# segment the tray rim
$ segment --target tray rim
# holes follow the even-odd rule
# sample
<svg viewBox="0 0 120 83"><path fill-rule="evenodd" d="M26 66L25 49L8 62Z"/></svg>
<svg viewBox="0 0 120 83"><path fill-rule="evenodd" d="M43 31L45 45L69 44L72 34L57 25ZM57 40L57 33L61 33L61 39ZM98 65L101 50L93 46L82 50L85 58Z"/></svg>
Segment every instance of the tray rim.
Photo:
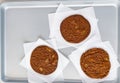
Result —
<svg viewBox="0 0 120 83"><path fill-rule="evenodd" d="M14 2L16 1L12 2L2 2L4 3L0 4L0 8L5 9L5 11L8 7L6 6L9 6L9 8L25 8L23 7L31 8L31 4L33 7L56 7L61 3L65 4L65 5L73 7L72 6L76 7L75 6L79 7L77 6L112 6L117 7L118 5L118 1L114 0L116 1L112 0L108 1L110 0L107 1L93 1L95 0L87 1L81 1L83 0L79 1L80 0L72 1L61 1L57 0L59 1L46 1L48 2L44 1L23 1L25 2L20 1L16 2L18 1ZM45 6L46 5L48 6Z"/></svg>

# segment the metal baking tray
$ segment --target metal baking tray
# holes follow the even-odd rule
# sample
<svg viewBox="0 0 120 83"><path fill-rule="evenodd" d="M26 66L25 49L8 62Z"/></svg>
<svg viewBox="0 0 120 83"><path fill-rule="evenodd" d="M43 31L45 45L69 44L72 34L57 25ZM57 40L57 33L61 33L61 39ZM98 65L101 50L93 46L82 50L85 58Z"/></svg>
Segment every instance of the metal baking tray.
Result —
<svg viewBox="0 0 120 83"><path fill-rule="evenodd" d="M0 15L1 23L0 21L1 26L0 31L1 32L0 36L1 40L0 42L1 48L0 53L1 51L1 80L5 83L16 83L20 82L23 83L27 83L27 79L26 70L19 65L20 61L23 59L24 55L23 48L23 44L24 42L28 42L35 41L40 37L44 39L48 39L49 31L48 18L48 14L51 13L55 12L55 11L58 6L58 4L62 2L65 5L74 9L79 9L84 7L93 6L95 9L96 17L97 17L99 21L98 24L102 38L103 41L108 40L110 41L114 49L118 55L120 61L120 57L119 52L120 46L119 41L120 43L119 34L120 36L120 31L118 23L119 19L118 20L119 13L118 13L120 10L119 3L120 2L111 0L105 1L76 1L72 0L74 1L36 1L16 2L6 2L1 4L0 9ZM63 71L65 80L65 82L71 83L70 82L76 83L74 82L81 82L81 80L79 79L77 71L74 68L72 64L73 63L70 63L67 68ZM65 49L61 49L60 51L66 55L66 56L71 53L72 50L75 50L72 48L67 48ZM120 70L119 68L118 74L118 78L116 81L107 83L120 83Z"/></svg>

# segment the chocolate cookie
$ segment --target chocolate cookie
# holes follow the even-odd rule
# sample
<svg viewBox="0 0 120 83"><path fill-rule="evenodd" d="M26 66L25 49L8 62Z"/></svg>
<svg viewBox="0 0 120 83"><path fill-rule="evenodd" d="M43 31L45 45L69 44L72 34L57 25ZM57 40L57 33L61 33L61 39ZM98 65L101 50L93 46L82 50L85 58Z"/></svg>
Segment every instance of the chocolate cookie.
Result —
<svg viewBox="0 0 120 83"><path fill-rule="evenodd" d="M57 52L53 49L47 46L43 45L41 46L39 46L34 49L31 55L30 63L32 68L32 69L38 73L45 75L51 74L52 73L56 70L58 62L58 56Z"/></svg>
<svg viewBox="0 0 120 83"><path fill-rule="evenodd" d="M81 60L80 63L80 64L82 68L82 69L86 75L92 78L100 79L106 77L108 74L110 70L111 66L111 64L109 60L109 56L107 52L104 50L100 48L93 48L88 50L84 53L83 53L80 60Z"/></svg>
<svg viewBox="0 0 120 83"><path fill-rule="evenodd" d="M75 14L76 15L72 15L68 17L63 20L60 26L60 31L63 37L67 42L74 43L79 43L88 37L89 33L90 35L91 28L90 24L87 20L87 18L86 20L83 16Z"/></svg>

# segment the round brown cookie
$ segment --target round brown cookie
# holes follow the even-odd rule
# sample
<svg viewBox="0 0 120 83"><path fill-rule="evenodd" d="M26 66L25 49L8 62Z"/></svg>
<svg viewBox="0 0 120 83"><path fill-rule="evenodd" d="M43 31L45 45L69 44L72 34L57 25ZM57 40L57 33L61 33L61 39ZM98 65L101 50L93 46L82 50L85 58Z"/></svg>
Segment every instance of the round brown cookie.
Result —
<svg viewBox="0 0 120 83"><path fill-rule="evenodd" d="M34 49L31 55L30 62L32 69L38 73L45 75L51 74L52 73L56 70L58 62L58 56L57 52L53 49L45 45L41 45L43 46L39 46Z"/></svg>
<svg viewBox="0 0 120 83"><path fill-rule="evenodd" d="M63 20L60 26L60 31L62 35L65 40L71 43L79 43L88 37L89 33L90 35L91 28L90 24L87 20L87 18L86 20L83 16L75 14L76 15L72 15L68 17Z"/></svg>
<svg viewBox="0 0 120 83"><path fill-rule="evenodd" d="M109 60L109 56L108 53L104 50L100 48L93 48L88 50L84 53L83 53L80 59L80 64L82 69L86 75L92 78L100 79L106 77L108 74L110 70L111 66L111 64Z"/></svg>

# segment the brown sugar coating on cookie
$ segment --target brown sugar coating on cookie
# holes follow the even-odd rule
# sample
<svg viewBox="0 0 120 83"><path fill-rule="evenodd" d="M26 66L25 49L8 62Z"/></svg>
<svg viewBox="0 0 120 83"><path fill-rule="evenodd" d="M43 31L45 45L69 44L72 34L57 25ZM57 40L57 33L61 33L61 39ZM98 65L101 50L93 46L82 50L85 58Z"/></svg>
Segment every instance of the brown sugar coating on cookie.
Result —
<svg viewBox="0 0 120 83"><path fill-rule="evenodd" d="M53 49L47 46L43 45L41 46L39 46L34 49L31 55L30 63L33 70L38 73L45 75L51 74L52 73L56 70L58 62L58 56L57 52Z"/></svg>
<svg viewBox="0 0 120 83"><path fill-rule="evenodd" d="M83 52L83 56L82 54L80 61L81 59L80 64L82 69L86 75L92 78L101 79L107 76L110 70L111 65L109 60L109 56L107 52L104 50L100 48L94 48L87 50L84 54Z"/></svg>
<svg viewBox="0 0 120 83"><path fill-rule="evenodd" d="M63 20L60 26L60 31L62 35L65 40L71 43L79 43L85 39L87 38L90 33L91 29L90 24L83 16L75 14L76 15L72 15L68 17Z"/></svg>

